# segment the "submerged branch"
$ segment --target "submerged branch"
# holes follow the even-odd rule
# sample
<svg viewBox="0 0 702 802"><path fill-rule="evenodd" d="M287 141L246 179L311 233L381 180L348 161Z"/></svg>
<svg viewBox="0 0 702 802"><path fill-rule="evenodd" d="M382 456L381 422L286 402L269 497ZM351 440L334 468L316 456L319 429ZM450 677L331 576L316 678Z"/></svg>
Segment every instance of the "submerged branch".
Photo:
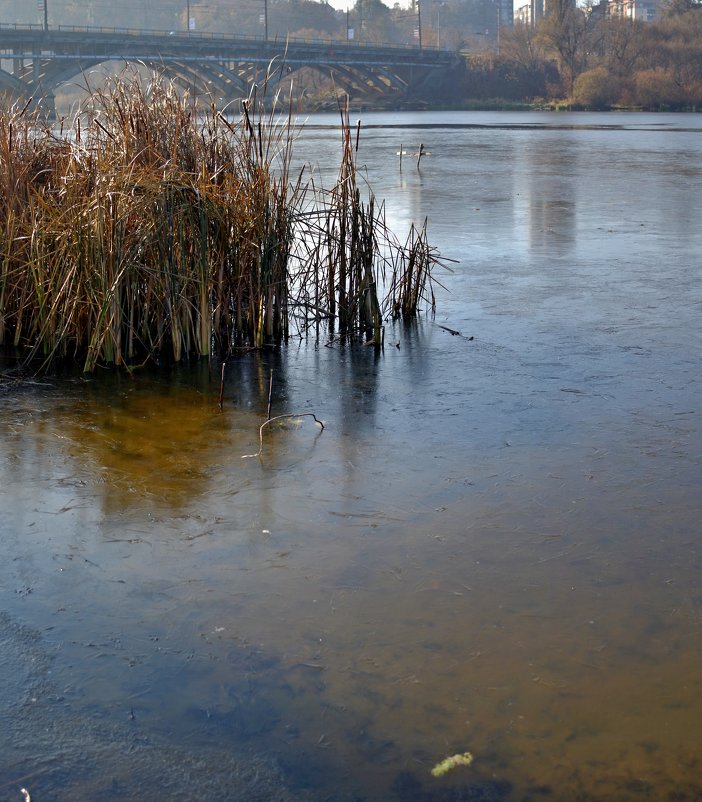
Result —
<svg viewBox="0 0 702 802"><path fill-rule="evenodd" d="M308 416L313 418L320 426L322 432L325 428L324 423L313 413L307 413L291 414L284 414L268 418L260 427L259 432L260 447L257 453L253 454L242 455L241 459L259 457L262 455L263 447L263 429L271 423L282 419L291 418L299 418Z"/></svg>

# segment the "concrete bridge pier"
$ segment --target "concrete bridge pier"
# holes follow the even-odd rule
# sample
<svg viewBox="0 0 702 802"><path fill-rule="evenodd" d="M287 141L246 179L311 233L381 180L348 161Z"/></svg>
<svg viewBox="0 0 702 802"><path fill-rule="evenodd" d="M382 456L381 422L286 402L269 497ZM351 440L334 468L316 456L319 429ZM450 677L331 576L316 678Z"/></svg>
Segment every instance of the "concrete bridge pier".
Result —
<svg viewBox="0 0 702 802"><path fill-rule="evenodd" d="M40 116L44 119L52 121L57 118L54 92L50 89L44 87L42 83L42 76L40 72L41 58L40 53L32 53L32 68L31 79L26 82L28 96L32 98L31 109L39 111Z"/></svg>

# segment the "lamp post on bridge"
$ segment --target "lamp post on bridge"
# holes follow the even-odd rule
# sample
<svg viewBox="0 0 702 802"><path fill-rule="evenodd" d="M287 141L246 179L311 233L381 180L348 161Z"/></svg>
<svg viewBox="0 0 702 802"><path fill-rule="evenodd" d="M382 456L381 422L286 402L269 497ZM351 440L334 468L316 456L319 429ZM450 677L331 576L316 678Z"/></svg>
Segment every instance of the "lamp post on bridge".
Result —
<svg viewBox="0 0 702 802"><path fill-rule="evenodd" d="M259 24L264 26L264 41L268 41L268 0L264 0L264 8L263 12L259 16Z"/></svg>
<svg viewBox="0 0 702 802"><path fill-rule="evenodd" d="M38 5L40 10L44 9L43 10L43 29L48 32L48 0L39 0Z"/></svg>
<svg viewBox="0 0 702 802"><path fill-rule="evenodd" d="M417 32L418 44L420 51L422 48L422 35L421 12L421 4L420 0L416 0L417 14Z"/></svg>
<svg viewBox="0 0 702 802"><path fill-rule="evenodd" d="M442 8L446 9L446 3L441 0L433 0L433 9L436 14L436 45L437 49L441 49L441 12Z"/></svg>

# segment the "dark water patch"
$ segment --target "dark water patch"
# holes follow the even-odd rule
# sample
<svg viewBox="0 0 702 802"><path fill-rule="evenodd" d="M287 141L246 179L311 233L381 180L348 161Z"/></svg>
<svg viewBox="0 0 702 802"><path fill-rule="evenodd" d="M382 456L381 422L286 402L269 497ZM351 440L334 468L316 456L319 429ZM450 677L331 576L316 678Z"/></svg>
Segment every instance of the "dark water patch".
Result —
<svg viewBox="0 0 702 802"><path fill-rule="evenodd" d="M470 782L449 788L431 788L426 781L420 780L417 774L410 771L404 771L399 773L392 785L392 790L398 802L409 800L413 802L507 802L512 799L512 786L508 781L490 780L479 782Z"/></svg>
<svg viewBox="0 0 702 802"><path fill-rule="evenodd" d="M281 717L280 708L271 703L270 699L257 698L251 695L237 699L231 699L232 708L225 711L192 710L191 716L197 721L202 720L207 726L207 730L214 730L214 737L218 739L224 735L231 739L245 739L258 738L269 734L279 724Z"/></svg>
<svg viewBox="0 0 702 802"><path fill-rule="evenodd" d="M538 786L532 786L527 789L527 795L525 802L530 798L539 797L537 798L549 797L553 795L554 791L552 787L548 785L540 785Z"/></svg>
<svg viewBox="0 0 702 802"><path fill-rule="evenodd" d="M54 802L70 802L88 799L109 802L119 799L137 801L148 797L190 802L205 798L265 802L300 802L308 798L286 791L284 778L274 759L236 745L241 742L229 740L219 746L210 744L206 750L177 748L168 740L143 726L140 716L132 710L120 716L106 709L85 707L65 700L58 690L51 668L55 661L47 652L39 633L16 623L4 613L0 613L0 668L3 680L3 692L0 699L3 726L0 731L0 794L7 799L19 798L19 787L26 787L33 798Z"/></svg>

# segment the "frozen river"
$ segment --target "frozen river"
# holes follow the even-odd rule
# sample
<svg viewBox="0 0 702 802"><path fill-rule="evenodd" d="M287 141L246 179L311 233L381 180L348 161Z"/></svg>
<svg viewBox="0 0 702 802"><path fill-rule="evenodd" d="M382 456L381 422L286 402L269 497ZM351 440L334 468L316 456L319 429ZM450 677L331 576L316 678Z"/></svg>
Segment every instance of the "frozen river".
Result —
<svg viewBox="0 0 702 802"><path fill-rule="evenodd" d="M700 366L702 351L702 118L698 115L407 113L364 115L358 158L398 235L428 215L430 239L452 263L452 272L437 273L437 315L413 326L387 325L384 351L294 340L278 354L242 355L227 364L224 410L218 409L219 375L205 366L159 374L52 380L0 392L0 799L18 800L23 786L38 800L278 800L398 802L695 799L702 795L702 623ZM336 116L310 118L298 141L298 158L320 164L319 179L330 185L341 150ZM265 435L262 459L240 459L258 448L258 425L265 419L270 369L274 370L273 414L314 412L327 426L321 433L310 418ZM469 750L475 761L437 780L429 769L448 755ZM398 154L428 150L421 162Z"/></svg>

